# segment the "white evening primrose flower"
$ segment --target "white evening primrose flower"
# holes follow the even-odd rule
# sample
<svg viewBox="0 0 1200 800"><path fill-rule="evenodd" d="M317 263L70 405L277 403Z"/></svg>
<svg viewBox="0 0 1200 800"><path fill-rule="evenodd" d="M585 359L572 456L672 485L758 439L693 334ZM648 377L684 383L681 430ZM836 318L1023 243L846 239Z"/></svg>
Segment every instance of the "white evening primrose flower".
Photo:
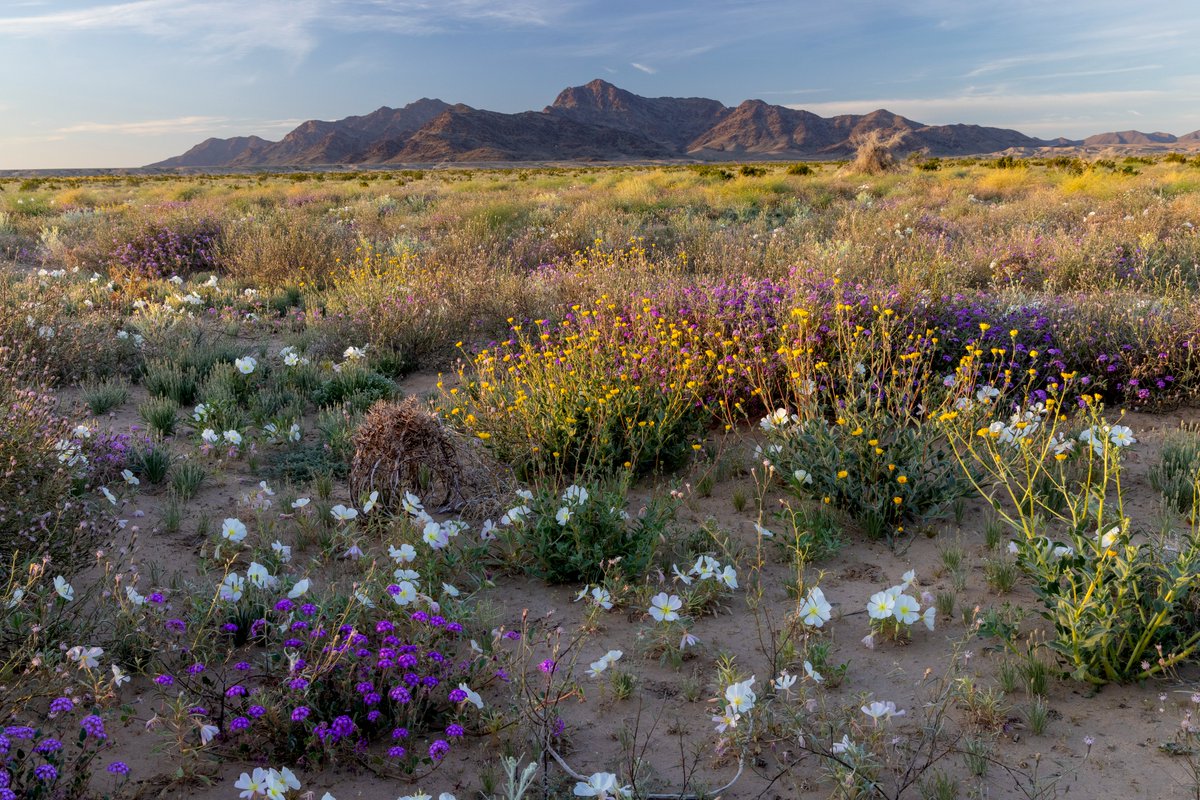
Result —
<svg viewBox="0 0 1200 800"><path fill-rule="evenodd" d="M678 611L682 606L682 601L678 596L660 593L652 598L649 613L656 620L660 622L670 622L680 619Z"/></svg>
<svg viewBox="0 0 1200 800"><path fill-rule="evenodd" d="M560 526L566 526L573 517L573 512L570 507L564 506L557 510L555 518Z"/></svg>
<svg viewBox="0 0 1200 800"><path fill-rule="evenodd" d="M275 552L281 563L289 563L291 560L291 547L284 544L276 539L271 545L273 552Z"/></svg>
<svg viewBox="0 0 1200 800"><path fill-rule="evenodd" d="M571 485L566 490L563 496L563 501L571 505L577 506L581 506L585 504L589 498L589 494L585 488L575 485Z"/></svg>
<svg viewBox="0 0 1200 800"><path fill-rule="evenodd" d="M864 714L871 717L877 725L880 719L886 720L893 717L904 716L905 710L897 710L894 702L890 701L874 701L860 708Z"/></svg>
<svg viewBox="0 0 1200 800"><path fill-rule="evenodd" d="M934 606L929 606L922 614L923 621L928 630L932 631L935 629L936 621L936 610Z"/></svg>
<svg viewBox="0 0 1200 800"><path fill-rule="evenodd" d="M699 643L699 639L688 631L685 631L681 637L679 648L682 650L692 647Z"/></svg>
<svg viewBox="0 0 1200 800"><path fill-rule="evenodd" d="M55 577L53 583L55 592L63 599L69 602L74 599L74 589L62 575Z"/></svg>
<svg viewBox="0 0 1200 800"><path fill-rule="evenodd" d="M225 442L233 446L240 446L243 442L243 437L241 433L235 429L231 429L223 432L222 437Z"/></svg>
<svg viewBox="0 0 1200 800"><path fill-rule="evenodd" d="M212 445L218 443L220 437L212 428L205 428L201 435L201 439L207 444Z"/></svg>
<svg viewBox="0 0 1200 800"><path fill-rule="evenodd" d="M822 590L818 587L813 587L806 595L800 607L800 615L803 622L807 625L818 628L823 627L824 623L831 619L832 606L827 601Z"/></svg>
<svg viewBox="0 0 1200 800"><path fill-rule="evenodd" d="M686 585L691 585L692 579L690 576L680 571L677 565L673 564L672 567L672 571L675 577L676 578Z"/></svg>
<svg viewBox="0 0 1200 800"><path fill-rule="evenodd" d="M722 713L712 717L712 720L715 724L715 728L718 733L723 733L727 730L736 726L741 717L732 706L726 706Z"/></svg>
<svg viewBox="0 0 1200 800"><path fill-rule="evenodd" d="M532 491L527 489L519 489L515 492L516 496L517 496L528 502L532 501L534 498Z"/></svg>
<svg viewBox="0 0 1200 800"><path fill-rule="evenodd" d="M202 745L208 745L216 736L220 730L217 726L205 724L200 726L199 731L200 740ZM243 779L247 776L243 773Z"/></svg>
<svg viewBox="0 0 1200 800"><path fill-rule="evenodd" d="M816 683L821 684L824 680L824 679L820 672L814 669L810 661L803 661L803 667L805 672L808 677Z"/></svg>
<svg viewBox="0 0 1200 800"><path fill-rule="evenodd" d="M907 595L902 594L896 597L894 604L893 615L896 620L906 625L911 625L920 619L920 607L918 602L913 598Z"/></svg>
<svg viewBox="0 0 1200 800"><path fill-rule="evenodd" d="M362 509L364 514L370 513L370 512L375 506L378 500L379 495L379 491L372 491L364 504Z"/></svg>
<svg viewBox="0 0 1200 800"><path fill-rule="evenodd" d="M895 596L889 591L877 591L866 605L866 613L870 614L871 619L887 619L891 616L896 605Z"/></svg>
<svg viewBox="0 0 1200 800"><path fill-rule="evenodd" d="M336 504L331 510L331 514L334 519L344 523L355 519L358 515L358 510L349 508L343 504Z"/></svg>
<svg viewBox="0 0 1200 800"><path fill-rule="evenodd" d="M112 505L117 505L117 499L113 493L105 485L99 488L101 492L110 503Z"/></svg>
<svg viewBox="0 0 1200 800"><path fill-rule="evenodd" d="M128 485L135 486L140 485L140 479L136 477L132 471L128 469L124 469L121 474L123 479Z"/></svg>
<svg viewBox="0 0 1200 800"><path fill-rule="evenodd" d="M895 605L895 599L892 594L887 591L883 591L875 594L870 598L867 608L869 615L872 619L887 619L893 616L893 612Z"/></svg>
<svg viewBox="0 0 1200 800"><path fill-rule="evenodd" d="M297 599L307 592L311 585L311 581L307 578L303 578L295 584L288 593L288 599Z"/></svg>
<svg viewBox="0 0 1200 800"><path fill-rule="evenodd" d="M602 587L597 587L592 589L591 594L591 600L593 604L606 610L610 610L614 607L611 595L609 591Z"/></svg>
<svg viewBox="0 0 1200 800"><path fill-rule="evenodd" d="M289 428L287 436L289 441L295 442L299 442L302 438L300 425L297 423L292 423Z"/></svg>
<svg viewBox="0 0 1200 800"><path fill-rule="evenodd" d="M398 581L410 581L419 586L420 578L420 574L416 570L401 568L397 568L394 572L394 578Z"/></svg>
<svg viewBox="0 0 1200 800"><path fill-rule="evenodd" d="M392 596L395 603L400 606L407 606L416 600L418 596L418 592L416 586L409 581L401 581L397 586L397 591Z"/></svg>
<svg viewBox="0 0 1200 800"><path fill-rule="evenodd" d="M798 469L793 472L793 477L798 484L807 485L811 485L813 482L813 476L807 471L803 469Z"/></svg>
<svg viewBox="0 0 1200 800"><path fill-rule="evenodd" d="M777 678L771 681L773 688L777 691L788 691L794 686L798 679L798 677L789 673L787 670L783 670Z"/></svg>
<svg viewBox="0 0 1200 800"><path fill-rule="evenodd" d="M757 534L764 538L774 538L774 533L757 522L753 524Z"/></svg>
<svg viewBox="0 0 1200 800"><path fill-rule="evenodd" d="M1101 549L1103 550L1107 550L1113 546L1119 536L1120 531L1118 526L1114 526L1108 531L1099 537Z"/></svg>
<svg viewBox="0 0 1200 800"><path fill-rule="evenodd" d="M415 548L410 544L404 543L398 548L393 545L389 545L389 556L398 564L410 563L416 560L417 554Z"/></svg>
<svg viewBox="0 0 1200 800"><path fill-rule="evenodd" d="M720 565L713 557L705 555L699 557L690 572L702 580L715 578Z"/></svg>
<svg viewBox="0 0 1200 800"><path fill-rule="evenodd" d="M1112 444L1119 447L1125 447L1133 444L1137 441L1133 436L1132 430L1126 426L1116 425L1111 428L1109 432L1109 438Z"/></svg>
<svg viewBox="0 0 1200 800"><path fill-rule="evenodd" d="M419 498L410 492L406 492L401 504L404 511L410 515L415 516L423 510L423 506Z"/></svg>
<svg viewBox="0 0 1200 800"><path fill-rule="evenodd" d="M722 571L716 577L729 588L734 589L738 589L738 584L735 569L730 565L725 565Z"/></svg>
<svg viewBox="0 0 1200 800"><path fill-rule="evenodd" d="M227 574L219 589L219 596L223 601L235 603L240 600L243 595L245 587L245 581L237 572Z"/></svg>
<svg viewBox="0 0 1200 800"><path fill-rule="evenodd" d="M466 701L474 705L481 710L484 706L483 700L479 694L471 689L466 683L459 683L458 688L466 694Z"/></svg>
<svg viewBox="0 0 1200 800"><path fill-rule="evenodd" d="M273 588L278 584L278 580L272 576L265 566L256 562L252 561L247 570L247 578L256 588L265 589Z"/></svg>
<svg viewBox="0 0 1200 800"><path fill-rule="evenodd" d="M443 592L447 595L451 597L460 597L460 592L454 585L443 582L442 585Z"/></svg>
<svg viewBox="0 0 1200 800"><path fill-rule="evenodd" d="M257 365L257 360L250 356L236 359L234 363L235 367L240 374L248 375L254 372Z"/></svg>
<svg viewBox="0 0 1200 800"><path fill-rule="evenodd" d="M916 580L915 570L910 569L903 574L901 588L907 588L913 585Z"/></svg>
<svg viewBox="0 0 1200 800"><path fill-rule="evenodd" d="M591 775L586 782L577 782L573 792L574 796L583 797L592 797L598 800L613 800L624 797L630 797L632 793L631 787L620 787L616 775L605 772L599 772Z"/></svg>
<svg viewBox="0 0 1200 800"><path fill-rule="evenodd" d="M235 518L227 518L222 522L221 535L222 537L234 543L241 543L246 537L247 533L247 529L244 523Z"/></svg>
<svg viewBox="0 0 1200 800"><path fill-rule="evenodd" d="M132 586L126 586L126 595L128 599L133 605L138 606L144 605L146 598L142 595Z"/></svg>
<svg viewBox="0 0 1200 800"><path fill-rule="evenodd" d="M753 708L757 698L752 688L756 678L752 676L750 679L732 684L725 689L724 696L731 708L740 713L747 712Z"/></svg>
<svg viewBox="0 0 1200 800"><path fill-rule="evenodd" d="M606 659L602 658L590 663L587 675L593 679L598 677L607 670L609 663Z"/></svg>
<svg viewBox="0 0 1200 800"><path fill-rule="evenodd" d="M95 647L75 646L68 650L66 656L72 661L77 662L80 668L86 670L90 670L96 668L99 663L99 658L104 654L104 650L99 647Z"/></svg>
<svg viewBox="0 0 1200 800"><path fill-rule="evenodd" d="M291 507L298 510L305 507L311 502L310 499L311 498L304 497L298 498L291 503Z"/></svg>
<svg viewBox="0 0 1200 800"><path fill-rule="evenodd" d="M480 537L481 541L491 541L497 538L495 532L497 527L494 521L489 518L484 521L481 528Z"/></svg>
<svg viewBox="0 0 1200 800"><path fill-rule="evenodd" d="M443 527L437 521L431 521L425 524L422 536L423 540L433 549L441 549L445 547L449 544L449 537Z"/></svg>
<svg viewBox="0 0 1200 800"><path fill-rule="evenodd" d="M361 348L353 346L349 346L344 350L343 355L344 359L355 361L363 359L365 356L365 348Z"/></svg>
<svg viewBox="0 0 1200 800"><path fill-rule="evenodd" d="M849 738L848 734L844 734L843 739L839 742L832 743L832 753L838 755L843 754L854 747L854 745Z"/></svg>
<svg viewBox="0 0 1200 800"><path fill-rule="evenodd" d="M131 678L121 669L119 665L113 664L111 668L113 675L113 684L116 688L120 688L123 685L130 682Z"/></svg>

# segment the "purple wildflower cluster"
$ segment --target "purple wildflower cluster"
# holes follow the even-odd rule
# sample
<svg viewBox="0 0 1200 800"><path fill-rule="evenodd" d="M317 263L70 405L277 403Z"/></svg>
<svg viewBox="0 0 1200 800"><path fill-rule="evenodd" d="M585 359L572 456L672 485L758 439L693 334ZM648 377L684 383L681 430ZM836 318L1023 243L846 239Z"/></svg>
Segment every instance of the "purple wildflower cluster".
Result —
<svg viewBox="0 0 1200 800"><path fill-rule="evenodd" d="M464 737L468 694L458 687L489 679L480 672L485 664L472 655L460 655L463 625L438 614L418 610L404 617L377 618L358 626L346 624L337 612L284 597L277 600L267 617L248 623L255 634L247 640L251 647L287 657L237 661L221 681L197 680L201 672L212 680L224 669L193 663L160 674L154 681L174 695L181 689L204 698L195 710L202 723L219 727L221 741L240 746L252 743L285 748L281 758L320 760L344 751L361 752L377 741L390 741L388 755L393 759L443 759L450 750L450 742ZM410 730L432 736L433 742L423 750L409 745ZM240 622L226 633L233 647L238 647Z"/></svg>
<svg viewBox="0 0 1200 800"><path fill-rule="evenodd" d="M103 718L93 713L77 719L71 716L78 708L77 702L68 697L58 697L51 702L46 717L46 724L39 727L27 725L9 725L0 729L0 800L14 800L18 798L66 796L66 784L91 771L90 763L109 745ZM128 776L129 767L118 760L107 767L108 771L120 780Z"/></svg>
<svg viewBox="0 0 1200 800"><path fill-rule="evenodd" d="M177 228L165 223L153 223L136 232L127 240L115 240L111 257L112 263L134 274L148 278L162 278L176 274L184 276L197 272L213 271L217 268L216 244L221 232L219 223L209 219L193 220L184 219L177 222Z"/></svg>

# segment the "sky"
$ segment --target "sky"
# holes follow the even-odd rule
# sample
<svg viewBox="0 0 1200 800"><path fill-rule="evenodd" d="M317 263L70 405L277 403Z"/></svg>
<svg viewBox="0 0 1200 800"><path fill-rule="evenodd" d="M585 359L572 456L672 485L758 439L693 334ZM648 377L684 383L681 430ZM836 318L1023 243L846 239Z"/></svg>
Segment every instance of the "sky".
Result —
<svg viewBox="0 0 1200 800"><path fill-rule="evenodd" d="M256 134L276 141L306 118L335 119L429 96L505 113L544 108L561 89L599 77L643 96L703 96L734 105L751 97L829 115L886 109L929 124L962 122L1005 127L1046 138L1133 129L1181 134L1200 129L1200 4L1194 0L1059 0L886 0L395 0L0 0L0 169L131 167L177 155L207 137Z"/></svg>

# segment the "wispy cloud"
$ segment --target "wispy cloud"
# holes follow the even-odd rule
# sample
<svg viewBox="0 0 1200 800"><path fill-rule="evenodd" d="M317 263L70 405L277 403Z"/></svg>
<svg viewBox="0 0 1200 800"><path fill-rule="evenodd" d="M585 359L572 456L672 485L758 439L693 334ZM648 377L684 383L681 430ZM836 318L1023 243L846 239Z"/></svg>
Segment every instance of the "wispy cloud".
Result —
<svg viewBox="0 0 1200 800"><path fill-rule="evenodd" d="M657 69L651 67L637 62L631 62L630 66L644 73L652 75L656 73Z"/></svg>
<svg viewBox="0 0 1200 800"><path fill-rule="evenodd" d="M574 4L549 0L438 0L210 0L128 0L124 2L94 2L81 8L0 17L0 36L47 37L80 33L127 32L165 40L191 42L205 52L242 54L259 49L274 49L302 58L316 46L321 35L332 30L357 33L376 32L424 35L477 26L544 27L568 11Z"/></svg>
<svg viewBox="0 0 1200 800"><path fill-rule="evenodd" d="M136 135L158 135L180 133L197 133L210 131L223 126L228 121L226 117L204 116L185 116L176 118L112 123L100 122L83 122L59 128L54 132L61 134L109 134Z"/></svg>

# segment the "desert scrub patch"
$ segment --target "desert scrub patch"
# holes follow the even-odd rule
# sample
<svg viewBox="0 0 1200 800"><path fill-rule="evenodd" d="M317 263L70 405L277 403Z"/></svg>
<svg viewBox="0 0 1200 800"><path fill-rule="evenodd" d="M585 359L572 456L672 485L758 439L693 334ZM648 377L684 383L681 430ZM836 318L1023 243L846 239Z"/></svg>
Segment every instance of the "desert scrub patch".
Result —
<svg viewBox="0 0 1200 800"><path fill-rule="evenodd" d="M1165 502L1178 513L1190 516L1195 516L1197 502L1200 498L1200 433L1188 428L1168 435L1163 444L1159 462L1150 469L1149 478L1152 487L1161 494Z"/></svg>
<svg viewBox="0 0 1200 800"><path fill-rule="evenodd" d="M586 308L579 307L558 326L544 320L513 324L510 339L479 352L460 370L458 386L443 389L439 404L444 418L487 443L501 461L511 464L520 479L544 476L567 483L576 476L608 476L627 471L636 475L677 466L693 454L708 416L702 392L707 384L710 366L691 357L692 347L704 347L700 333L687 326L650 315L632 321L604 298Z"/></svg>
<svg viewBox="0 0 1200 800"><path fill-rule="evenodd" d="M357 411L364 411L378 401L393 399L397 393L397 388L394 382L371 368L349 363L320 384L312 393L312 402L319 407L326 407L345 404Z"/></svg>
<svg viewBox="0 0 1200 800"><path fill-rule="evenodd" d="M47 555L65 571L83 564L101 526L81 525L87 518L87 505L81 495L89 474L88 438L91 430L75 425L57 413L57 400L51 392L49 376L29 354L0 340L0 396L0 462L6 466L0 473L0 581L7 585L10 568Z"/></svg>
<svg viewBox="0 0 1200 800"><path fill-rule="evenodd" d="M521 569L551 583L593 582L601 580L610 566L629 578L639 577L652 562L658 547L668 538L668 529L674 517L675 507L671 499L655 498L636 516L629 514L625 488L622 484L587 482L570 485L562 494L546 489L518 494L519 504L508 511L494 530L513 563L519 564Z"/></svg>
<svg viewBox="0 0 1200 800"><path fill-rule="evenodd" d="M839 304L833 322L832 343L816 341L825 335L806 309L796 308L785 331L793 340L785 346L788 376L783 390L798 411L779 408L759 422L767 441L756 453L792 491L846 512L858 522L870 538L894 538L906 522L923 523L948 511L955 502L973 489L933 417L953 399L942 378L935 373L936 339L932 331L912 328L911 322L876 304L876 312L859 321L856 308ZM836 352L837 361L823 361L822 352Z"/></svg>

